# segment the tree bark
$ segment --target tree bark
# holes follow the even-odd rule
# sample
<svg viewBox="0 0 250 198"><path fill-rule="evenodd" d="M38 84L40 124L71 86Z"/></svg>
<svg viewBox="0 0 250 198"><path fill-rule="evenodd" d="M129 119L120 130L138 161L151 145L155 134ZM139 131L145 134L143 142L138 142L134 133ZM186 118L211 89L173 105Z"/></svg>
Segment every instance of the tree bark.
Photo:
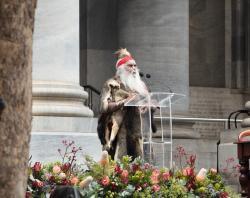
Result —
<svg viewBox="0 0 250 198"><path fill-rule="evenodd" d="M34 21L34 15L36 4L36 0L0 0L0 97L2 97L5 102L5 107L0 118L0 174L0 197L5 197L9 198L16 197L25 197L26 184L27 178L27 169L29 150L30 134L31 128L32 112L32 40Z"/></svg>

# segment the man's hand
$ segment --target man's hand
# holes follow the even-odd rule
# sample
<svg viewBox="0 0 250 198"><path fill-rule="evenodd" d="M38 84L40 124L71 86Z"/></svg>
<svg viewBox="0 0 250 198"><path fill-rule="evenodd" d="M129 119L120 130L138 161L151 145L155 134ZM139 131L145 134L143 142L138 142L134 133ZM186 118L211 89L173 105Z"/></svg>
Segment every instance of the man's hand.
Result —
<svg viewBox="0 0 250 198"><path fill-rule="evenodd" d="M138 94L134 92L129 92L129 94L127 98L126 97L126 102L130 101L131 100L137 96Z"/></svg>

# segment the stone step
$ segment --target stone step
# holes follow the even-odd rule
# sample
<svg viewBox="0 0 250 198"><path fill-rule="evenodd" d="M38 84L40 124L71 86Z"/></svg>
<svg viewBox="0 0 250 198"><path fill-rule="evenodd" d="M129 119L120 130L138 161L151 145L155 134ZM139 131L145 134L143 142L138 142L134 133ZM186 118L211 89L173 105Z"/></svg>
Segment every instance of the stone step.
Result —
<svg viewBox="0 0 250 198"><path fill-rule="evenodd" d="M78 146L82 147L82 151L77 155L78 159L77 161L82 162L84 162L84 155L88 155L92 156L95 160L99 160L101 153L102 150L101 145L96 133L82 133L62 132L32 132L31 136L30 149L30 154L32 157L31 161L33 163L37 161L44 162L61 161L61 158L58 152L58 149L64 150L65 148L62 143L63 140L72 141L74 141L76 146Z"/></svg>
<svg viewBox="0 0 250 198"><path fill-rule="evenodd" d="M96 133L97 123L97 118L95 117L65 117L45 116L33 116L32 125L32 132L63 132L84 133Z"/></svg>

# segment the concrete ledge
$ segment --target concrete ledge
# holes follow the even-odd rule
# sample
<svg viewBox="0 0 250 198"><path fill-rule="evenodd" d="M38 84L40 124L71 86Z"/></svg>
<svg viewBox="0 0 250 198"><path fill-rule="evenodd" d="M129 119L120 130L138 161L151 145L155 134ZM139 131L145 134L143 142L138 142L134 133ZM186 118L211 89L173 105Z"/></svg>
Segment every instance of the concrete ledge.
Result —
<svg viewBox="0 0 250 198"><path fill-rule="evenodd" d="M31 136L30 149L30 155L32 155L32 159L31 160L33 163L37 161L45 162L60 161L61 161L60 155L59 154L57 150L60 148L61 150L65 149L62 143L62 140L67 140L74 141L76 146L80 146L82 147L82 151L78 153L78 162L84 162L84 155L89 155L95 159L95 160L99 160L102 151L101 144L96 134L90 133L73 133L57 132L59 133L51 132L32 132Z"/></svg>
<svg viewBox="0 0 250 198"><path fill-rule="evenodd" d="M42 116L33 116L32 125L32 132L72 132L81 133L79 132L86 133L97 133L97 118L83 117L62 117Z"/></svg>

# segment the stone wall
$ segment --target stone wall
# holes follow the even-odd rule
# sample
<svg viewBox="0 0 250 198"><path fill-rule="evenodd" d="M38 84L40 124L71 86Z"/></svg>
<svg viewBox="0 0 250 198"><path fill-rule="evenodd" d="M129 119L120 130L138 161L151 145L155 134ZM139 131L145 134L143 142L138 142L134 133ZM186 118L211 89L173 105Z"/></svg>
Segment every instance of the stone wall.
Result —
<svg viewBox="0 0 250 198"><path fill-rule="evenodd" d="M87 57L81 63L81 79L81 84L84 85L88 84L93 86L100 90L103 84L106 80L114 75L115 71L115 57L114 53L117 49L118 46L117 41L117 1L115 0L102 1L98 0L84 0L85 4L81 4L81 12L86 12L86 15L82 17L81 24L81 33L84 37L81 42L86 42L85 45L81 45L81 56Z"/></svg>
<svg viewBox="0 0 250 198"><path fill-rule="evenodd" d="M213 87L225 87L225 0L189 0L189 37L190 43L189 52L190 86Z"/></svg>
<svg viewBox="0 0 250 198"><path fill-rule="evenodd" d="M245 95L238 93L231 93L231 89L221 88L214 88L194 87L190 87L190 103L188 115L190 117L214 118L223 119L227 119L230 113L239 109L243 109L245 102ZM219 139L220 132L224 130L225 127L223 123L196 122L193 126L194 130L200 133L202 138L213 139Z"/></svg>
<svg viewBox="0 0 250 198"><path fill-rule="evenodd" d="M81 68L82 71L81 76L81 85L89 84L100 90L105 80L111 77L115 74L115 67L116 57L113 55L114 51L121 47L126 47L136 59L138 65L142 72L151 74L151 79L147 82L152 91L170 91L169 87L175 92L188 94L189 79L188 78L188 15L188 1L184 0L179 1L171 0L158 0L153 2L149 0L117 1L113 0L104 1L96 0L85 0L82 7L87 16L81 20L81 34L85 36L86 42L81 48L81 55L82 59ZM187 108L188 99L185 103Z"/></svg>
<svg viewBox="0 0 250 198"><path fill-rule="evenodd" d="M188 95L189 85L189 68L188 51L189 47L188 30L188 20L189 16L188 1L184 0L157 0L153 1L149 0L142 0L126 1L120 0L118 10L118 41L119 45L124 46L131 50L137 61L138 66L143 72L152 74L149 83L152 91L163 91L168 92L170 87L173 92L182 93ZM187 100L183 103L187 109L188 100Z"/></svg>

